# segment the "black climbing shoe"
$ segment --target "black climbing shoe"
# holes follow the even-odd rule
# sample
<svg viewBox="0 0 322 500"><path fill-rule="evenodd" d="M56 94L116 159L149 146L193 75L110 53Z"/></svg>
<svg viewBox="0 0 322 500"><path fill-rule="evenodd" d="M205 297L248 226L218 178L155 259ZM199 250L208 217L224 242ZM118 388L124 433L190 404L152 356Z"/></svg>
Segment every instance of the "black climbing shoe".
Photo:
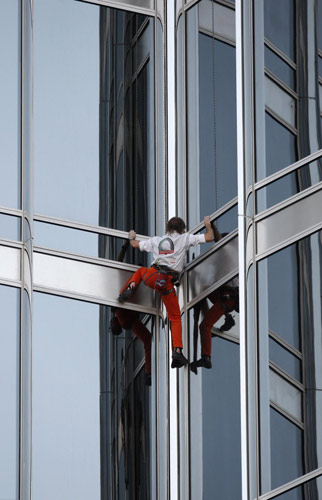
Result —
<svg viewBox="0 0 322 500"><path fill-rule="evenodd" d="M196 364L196 361L194 361L190 363L189 366L191 371L192 371L196 376L198 372Z"/></svg>
<svg viewBox="0 0 322 500"><path fill-rule="evenodd" d="M122 303L124 302L133 295L135 288L134 286L133 288L129 286L119 295L118 300L118 301Z"/></svg>
<svg viewBox="0 0 322 500"><path fill-rule="evenodd" d="M171 368L180 368L185 365L188 364L188 360L182 353L182 352L181 348L179 352L175 349L172 354L172 359Z"/></svg>
<svg viewBox="0 0 322 500"><path fill-rule="evenodd" d="M145 376L145 385L147 386L151 386L151 375L150 373L146 373Z"/></svg>
<svg viewBox="0 0 322 500"><path fill-rule="evenodd" d="M202 355L200 359L191 363L190 366L191 371L193 371L196 375L197 373L197 367L202 367L208 369L212 368L211 356Z"/></svg>
<svg viewBox="0 0 322 500"><path fill-rule="evenodd" d="M225 318L225 321L223 325L219 329L221 332L228 331L235 325L235 321L232 315L231 314L227 314Z"/></svg>

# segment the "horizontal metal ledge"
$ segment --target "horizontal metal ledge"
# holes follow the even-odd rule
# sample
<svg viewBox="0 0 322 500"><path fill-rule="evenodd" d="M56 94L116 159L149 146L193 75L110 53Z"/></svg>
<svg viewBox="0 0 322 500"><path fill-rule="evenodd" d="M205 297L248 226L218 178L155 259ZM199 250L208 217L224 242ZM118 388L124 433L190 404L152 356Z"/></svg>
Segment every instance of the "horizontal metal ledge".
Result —
<svg viewBox="0 0 322 500"><path fill-rule="evenodd" d="M19 217L22 217L22 210L17 209L13 209L1 206L0 209L0 213L2 214Z"/></svg>
<svg viewBox="0 0 322 500"><path fill-rule="evenodd" d="M260 496L258 500L270 500L284 493L304 484L309 481L314 479L322 475L322 466L314 471L308 473L295 480L289 482L280 487L277 488L266 494Z"/></svg>
<svg viewBox="0 0 322 500"><path fill-rule="evenodd" d="M322 190L320 185L318 189L311 189L305 193L289 200L289 201L282 209L278 208L264 218L259 220L256 225L256 233L257 237L256 246L256 260L264 258L269 254L281 249L298 240L321 229L322 223L322 215L321 211L322 201Z"/></svg>
<svg viewBox="0 0 322 500"><path fill-rule="evenodd" d="M269 176L262 180L255 183L255 190L260 189L277 180L302 167L316 160L317 159L322 157L322 148L316 152L300 160L281 170Z"/></svg>
<svg viewBox="0 0 322 500"><path fill-rule="evenodd" d="M34 214L34 221L51 224L55 225L83 231L112 236L124 239L129 239L129 232L119 230L110 228L105 228L101 226L92 225L88 224L80 223L70 220L60 219L50 216L46 216L38 214ZM142 235L137 234L137 240L145 240L149 238L148 236Z"/></svg>
<svg viewBox="0 0 322 500"><path fill-rule="evenodd" d="M21 288L22 284L21 281L6 279L8 280L0 278L0 285L9 286L19 288Z"/></svg>
<svg viewBox="0 0 322 500"><path fill-rule="evenodd" d="M108 262L101 264L72 259L50 254L35 252L33 261L34 271L33 276L34 290L45 292L86 301L94 302L99 304L136 310L152 314L156 314L156 309L154 292L143 284L138 289L132 298L124 304L120 304L117 300L120 290L123 285L129 278L134 271L121 268L120 263Z"/></svg>
<svg viewBox="0 0 322 500"><path fill-rule="evenodd" d="M123 2L119 0L77 0L85 3L89 3L102 6L107 7L113 8L119 10L124 10L137 13L140 13L152 16L155 14L155 7L154 0L150 0L151 7L144 7L138 4L137 0L130 1L126 2Z"/></svg>
<svg viewBox="0 0 322 500"><path fill-rule="evenodd" d="M134 272L137 270L138 266L132 264L96 257L89 257L84 255L68 252L56 250L50 248L35 246L33 248L35 253L50 255L76 261L92 264L96 264L100 266L114 268Z"/></svg>
<svg viewBox="0 0 322 500"><path fill-rule="evenodd" d="M210 218L211 222L212 222L217 219L228 211L235 206L237 206L238 202L238 197L236 197L230 201L223 206L215 212L210 215ZM189 233L194 234L195 234L202 230L205 226L203 221L199 223L199 224L189 231Z"/></svg>

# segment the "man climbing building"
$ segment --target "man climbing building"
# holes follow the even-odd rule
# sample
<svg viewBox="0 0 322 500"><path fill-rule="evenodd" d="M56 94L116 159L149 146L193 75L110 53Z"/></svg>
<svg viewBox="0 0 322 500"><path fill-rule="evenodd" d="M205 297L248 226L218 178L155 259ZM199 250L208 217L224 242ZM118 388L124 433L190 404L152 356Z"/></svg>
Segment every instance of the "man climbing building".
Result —
<svg viewBox="0 0 322 500"><path fill-rule="evenodd" d="M194 235L185 232L186 227L184 221L178 217L173 217L168 222L166 228L166 234L161 237L157 236L144 241L137 241L135 231L131 230L129 234L130 244L134 248L153 253L154 259L151 268L140 267L125 284L120 293L118 300L123 302L133 295L134 291L143 279L145 284L159 293L167 311L170 322L172 338L172 368L179 368L187 364L188 361L182 352L182 330L180 309L174 285L178 280L179 274L183 269L186 253L189 247L214 240L214 234L209 217L204 217L204 222L206 229L206 234Z"/></svg>

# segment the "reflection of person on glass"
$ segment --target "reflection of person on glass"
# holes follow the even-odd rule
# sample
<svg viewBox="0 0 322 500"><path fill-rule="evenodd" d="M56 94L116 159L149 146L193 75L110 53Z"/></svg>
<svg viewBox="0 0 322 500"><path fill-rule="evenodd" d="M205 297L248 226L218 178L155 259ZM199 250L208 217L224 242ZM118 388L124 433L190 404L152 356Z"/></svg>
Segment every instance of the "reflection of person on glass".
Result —
<svg viewBox="0 0 322 500"><path fill-rule="evenodd" d="M131 230L129 234L130 244L134 248L153 253L154 259L151 268L140 267L125 284L122 289L118 301L123 302L129 298L133 293L142 280L145 284L159 293L167 311L171 326L172 342L172 368L179 368L189 363L182 352L182 330L180 309L174 285L178 280L179 275L183 268L187 249L191 246L195 246L201 243L213 241L214 236L209 217L204 217L204 222L206 229L206 234L193 235L185 232L185 223L180 217L173 217L168 221L166 229L167 233L161 237L156 236L144 241L137 242L135 230Z"/></svg>
<svg viewBox="0 0 322 500"><path fill-rule="evenodd" d="M140 321L139 312L120 308L111 308L113 315L110 322L110 330L114 335L118 335L122 332L122 328L126 330L131 330L132 333L143 342L145 353L145 382L149 387L151 384L151 342L152 338L151 334L144 324ZM130 243L128 240L123 244L117 260L121 263L124 259L125 253Z"/></svg>
<svg viewBox="0 0 322 500"><path fill-rule="evenodd" d="M212 302L213 306L207 311L207 300L202 301L195 307L194 314L195 327L194 330L194 360L190 365L190 369L197 374L197 367L203 367L209 369L212 367L211 358L211 342L212 338L211 327L225 314L225 321L220 330L222 332L230 330L235 323L234 319L230 313L234 310L239 311L239 297L238 278L234 278L224 285L210 294L207 298ZM200 325L201 358L196 361L198 329L198 322L200 310L205 309L204 318ZM213 222L214 238L216 242L223 238L227 233L221 234Z"/></svg>

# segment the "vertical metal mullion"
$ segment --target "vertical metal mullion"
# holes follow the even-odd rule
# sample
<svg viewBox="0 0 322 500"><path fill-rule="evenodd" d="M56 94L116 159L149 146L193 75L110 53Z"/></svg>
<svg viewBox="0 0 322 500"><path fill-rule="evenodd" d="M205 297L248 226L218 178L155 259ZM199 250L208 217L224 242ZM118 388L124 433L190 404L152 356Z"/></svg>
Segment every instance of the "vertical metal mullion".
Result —
<svg viewBox="0 0 322 500"><path fill-rule="evenodd" d="M19 439L19 498L23 500L23 434L24 430L23 421L24 416L23 407L24 402L23 397L23 349L24 345L23 340L24 310L24 253L25 229L24 218L25 214L24 199L24 164L23 160L24 154L24 138L23 121L25 113L24 104L24 94L23 90L24 86L24 75L25 53L24 41L25 31L24 21L25 13L25 5L24 0L20 0L20 19L21 27L20 34L21 38L20 43L21 58L20 69L20 169L21 181L20 185L21 193L21 207L22 211L21 226L21 235L22 247L20 256L21 260L21 268L20 308L20 353L19 358L20 367L19 398L20 402L19 415L20 420L19 425L20 432Z"/></svg>
<svg viewBox="0 0 322 500"><path fill-rule="evenodd" d="M241 405L241 459L242 491L242 500L248 500L249 496L248 437L248 411L247 407L248 401L247 383L248 379L247 370L246 304L246 287L247 283L246 274L246 220L245 216L246 212L245 181L245 130L244 117L245 109L244 88L245 84L244 77L244 34L243 11L244 4L243 0L236 0L236 15L235 19L236 29L236 60L237 126L237 154L238 176L238 209L239 217L238 221L239 255L239 290L240 312L239 322L240 326L240 383Z"/></svg>

